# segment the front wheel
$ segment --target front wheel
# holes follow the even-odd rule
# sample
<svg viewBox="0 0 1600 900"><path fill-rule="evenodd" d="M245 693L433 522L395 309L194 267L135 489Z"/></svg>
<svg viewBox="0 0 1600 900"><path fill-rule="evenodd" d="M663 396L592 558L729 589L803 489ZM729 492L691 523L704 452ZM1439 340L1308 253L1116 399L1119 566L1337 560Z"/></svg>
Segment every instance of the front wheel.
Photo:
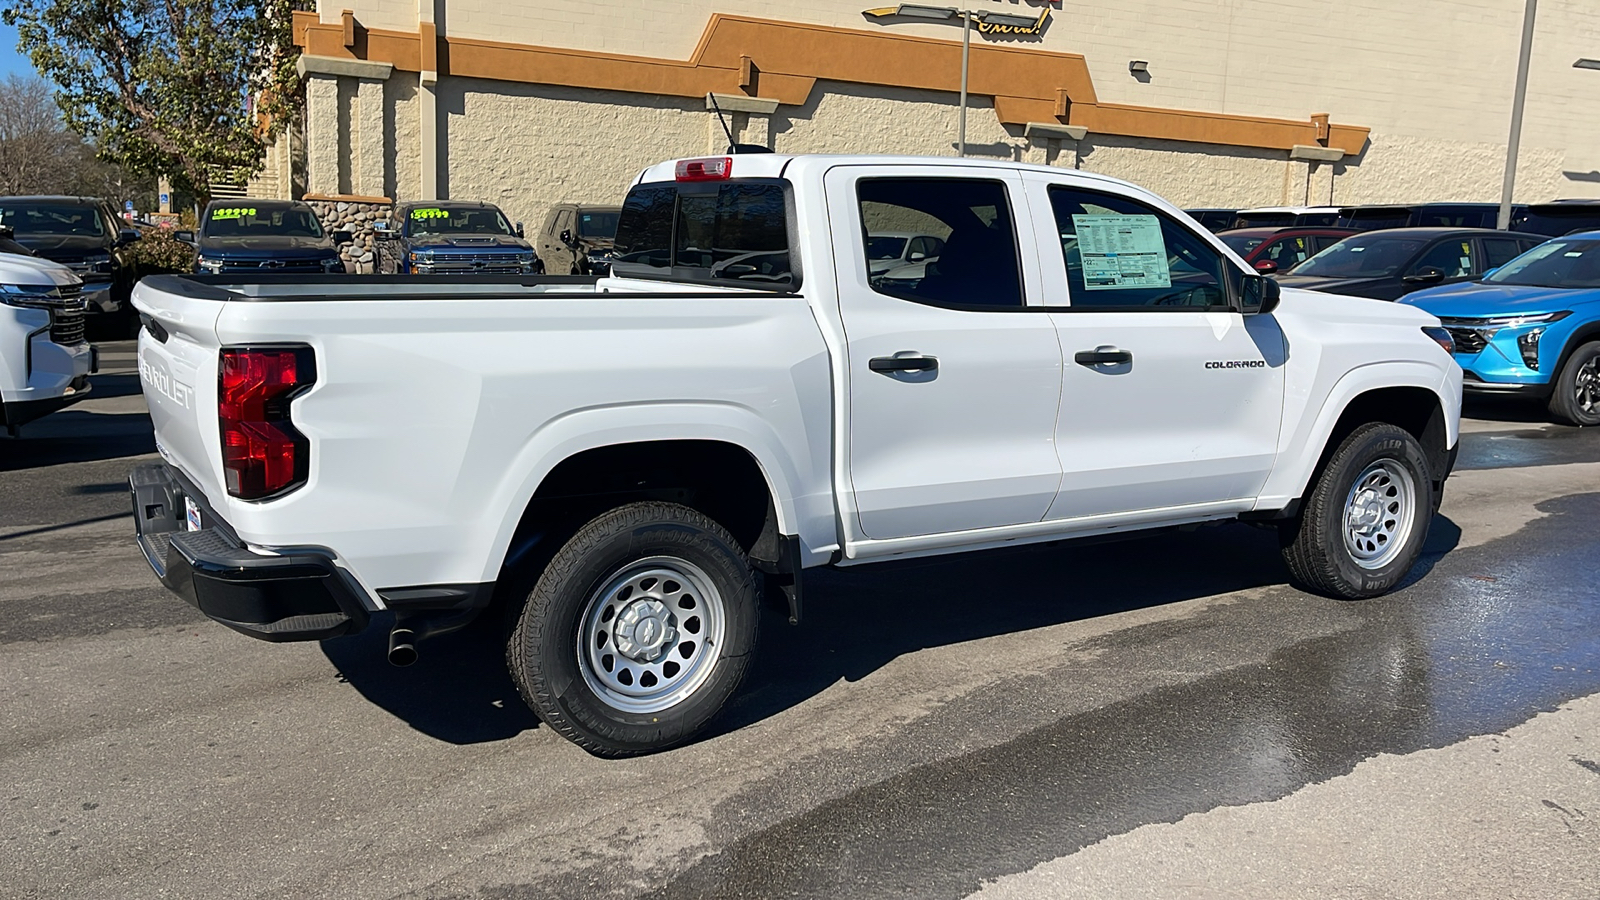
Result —
<svg viewBox="0 0 1600 900"><path fill-rule="evenodd" d="M1411 434L1393 425L1373 422L1357 429L1340 444L1306 497L1298 519L1283 526L1283 556L1295 580L1309 591L1343 599L1359 599L1383 594L1398 584L1415 562L1425 542L1435 502L1431 468L1421 447Z"/></svg>
<svg viewBox="0 0 1600 900"><path fill-rule="evenodd" d="M1554 379L1554 387L1549 403L1549 411L1556 418L1566 423L1579 426L1600 426L1600 340L1579 346L1571 355Z"/></svg>
<svg viewBox="0 0 1600 900"><path fill-rule="evenodd" d="M755 642L758 608L754 575L741 548L720 525L692 508L670 503L642 502L613 509L588 522L554 555L532 591L508 645L508 666L524 698L545 723L594 755L620 757L662 750L689 740L713 718L741 683Z"/></svg>

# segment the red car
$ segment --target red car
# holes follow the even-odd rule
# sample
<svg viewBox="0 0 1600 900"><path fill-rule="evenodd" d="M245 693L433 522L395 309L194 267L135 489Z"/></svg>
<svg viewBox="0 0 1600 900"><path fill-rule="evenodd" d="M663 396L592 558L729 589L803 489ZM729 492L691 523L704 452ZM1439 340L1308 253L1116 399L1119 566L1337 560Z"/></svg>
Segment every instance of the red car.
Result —
<svg viewBox="0 0 1600 900"><path fill-rule="evenodd" d="M1259 272L1268 275L1285 272L1329 246L1350 235L1357 234L1358 230L1337 228L1290 228L1243 228L1219 232L1217 236Z"/></svg>

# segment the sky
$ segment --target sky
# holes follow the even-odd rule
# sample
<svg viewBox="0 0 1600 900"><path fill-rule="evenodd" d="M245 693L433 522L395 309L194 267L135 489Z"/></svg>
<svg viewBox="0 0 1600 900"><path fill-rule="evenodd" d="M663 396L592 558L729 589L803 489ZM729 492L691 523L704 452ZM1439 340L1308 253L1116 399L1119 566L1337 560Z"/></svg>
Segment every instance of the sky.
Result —
<svg viewBox="0 0 1600 900"><path fill-rule="evenodd" d="M31 75L35 74L31 63L16 50L18 37L15 29L0 22L0 78L14 73L20 75Z"/></svg>

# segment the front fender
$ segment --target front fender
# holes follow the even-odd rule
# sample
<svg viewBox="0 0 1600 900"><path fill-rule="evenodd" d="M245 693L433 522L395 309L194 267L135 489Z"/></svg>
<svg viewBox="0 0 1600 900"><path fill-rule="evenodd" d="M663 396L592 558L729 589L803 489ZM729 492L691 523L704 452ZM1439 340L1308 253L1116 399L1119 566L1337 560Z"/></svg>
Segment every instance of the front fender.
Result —
<svg viewBox="0 0 1600 900"><path fill-rule="evenodd" d="M1301 418L1295 432L1287 437L1280 449L1278 460L1256 504L1256 510L1281 509L1304 494L1339 418L1354 400L1362 394L1386 388L1411 387L1426 389L1437 397L1445 414L1446 448L1454 447L1458 441L1461 404L1461 372L1458 366L1442 367L1419 361L1385 361L1363 365L1344 374L1326 394L1315 416Z"/></svg>

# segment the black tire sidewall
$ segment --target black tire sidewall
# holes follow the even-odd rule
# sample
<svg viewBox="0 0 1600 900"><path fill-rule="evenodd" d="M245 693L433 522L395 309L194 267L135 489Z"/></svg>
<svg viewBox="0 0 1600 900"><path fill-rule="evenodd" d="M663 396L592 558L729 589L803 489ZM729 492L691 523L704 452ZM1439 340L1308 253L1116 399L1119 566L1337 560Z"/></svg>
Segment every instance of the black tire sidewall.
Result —
<svg viewBox="0 0 1600 900"><path fill-rule="evenodd" d="M1320 491L1314 514L1322 518L1319 529L1324 551L1338 578L1348 589L1347 596L1370 597L1384 593L1400 582L1415 563L1426 539L1434 509L1434 487L1430 466L1422 449L1411 435L1395 426L1379 426L1359 430L1348 438L1336 454L1324 476L1328 483L1326 491ZM1368 569L1358 565L1345 543L1343 533L1346 500L1355 480L1370 464L1389 458L1406 467L1413 480L1416 494L1413 523L1402 552L1382 568Z"/></svg>
<svg viewBox="0 0 1600 900"><path fill-rule="evenodd" d="M1554 393L1550 407L1553 414L1571 424L1585 427L1600 425L1600 416L1586 416L1577 405L1576 388L1577 373L1587 361L1600 356L1600 341L1592 341L1577 347L1565 362L1555 378Z"/></svg>
<svg viewBox="0 0 1600 900"><path fill-rule="evenodd" d="M543 618L542 626L533 631L518 629L518 636L529 635L513 651L513 665L522 665L529 681L530 701L545 718L563 719L579 733L567 735L592 752L618 756L657 750L688 740L718 712L741 682L755 640L758 611L753 575L738 545L716 524L694 510L673 504L649 503L616 509L589 522L558 551L532 592L523 615ZM679 557L703 569L722 595L725 620L723 643L710 676L693 694L675 706L653 713L629 713L607 705L583 679L578 658L580 619L593 592L628 564L653 556Z"/></svg>

